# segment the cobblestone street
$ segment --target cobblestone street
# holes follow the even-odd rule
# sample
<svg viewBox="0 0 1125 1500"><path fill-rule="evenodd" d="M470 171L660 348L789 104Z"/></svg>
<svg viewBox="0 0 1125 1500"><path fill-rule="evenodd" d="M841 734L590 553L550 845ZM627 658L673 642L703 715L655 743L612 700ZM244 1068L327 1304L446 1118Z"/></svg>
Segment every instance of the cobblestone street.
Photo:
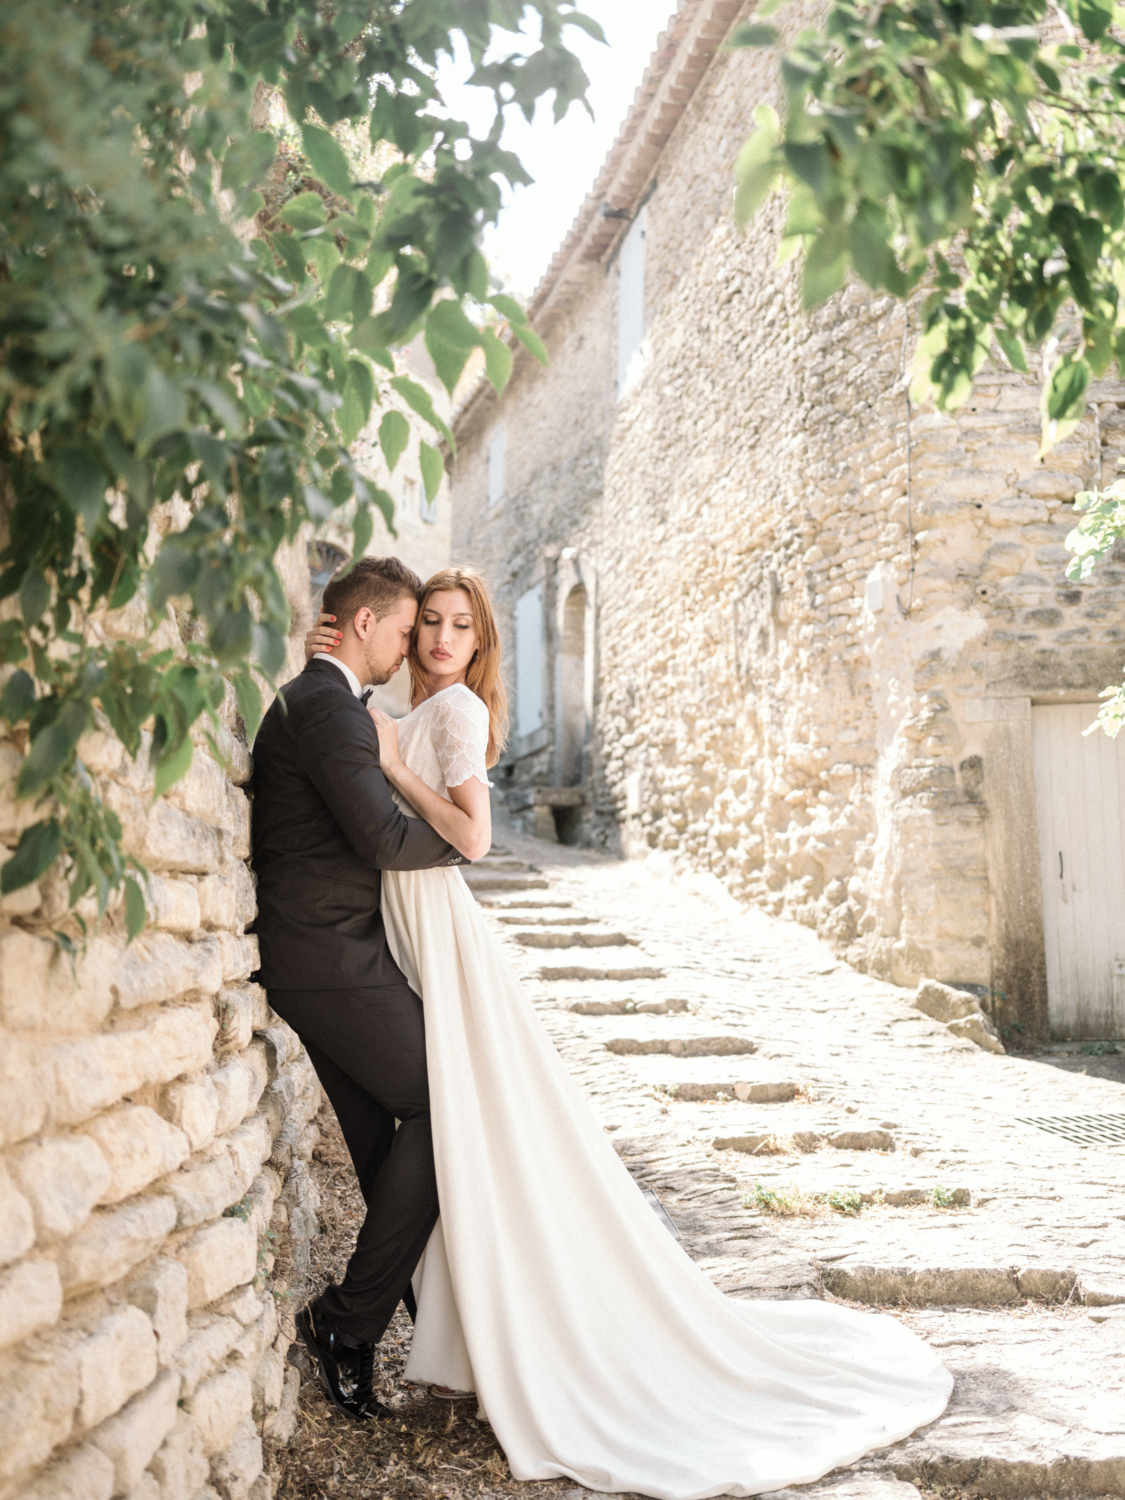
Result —
<svg viewBox="0 0 1125 1500"><path fill-rule="evenodd" d="M1076 1052L1004 1057L985 1052L914 1009L911 994L850 970L807 930L741 908L710 877L675 878L655 862L625 863L499 831L492 855L468 874L554 1040L640 1187L657 1194L691 1257L730 1295L742 1298L832 1297L891 1310L940 1348L958 1383L944 1417L909 1440L821 1482L851 1500L861 1493L908 1500L907 1484L931 1493L952 1487L985 1496L1125 1494L1125 1271L1122 1267L1121 1126L1125 1124L1125 1057ZM1117 1116L1086 1130L1118 1130L1118 1142L1082 1146L1027 1119ZM416 1473L431 1494L455 1493L458 1475L429 1467ZM417 1415L437 1404L418 1393L397 1393ZM496 1469L468 1482L468 1493L497 1486ZM306 1385L301 1408L318 1399Z"/></svg>

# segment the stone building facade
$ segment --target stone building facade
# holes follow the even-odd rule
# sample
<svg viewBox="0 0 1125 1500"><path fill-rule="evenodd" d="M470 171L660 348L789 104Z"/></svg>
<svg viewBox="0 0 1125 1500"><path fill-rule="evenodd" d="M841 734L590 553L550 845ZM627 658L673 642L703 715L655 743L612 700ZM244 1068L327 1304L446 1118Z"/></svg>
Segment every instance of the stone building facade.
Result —
<svg viewBox="0 0 1125 1500"><path fill-rule="evenodd" d="M800 309L798 266L775 264L783 206L776 196L743 235L731 221L733 164L759 102L778 102L775 55L721 47L742 7L734 0L680 0L604 167L530 309L551 355L546 370L522 357L501 400L479 385L456 413L453 557L482 567L498 596L514 697L513 740L501 771L508 801L537 832L673 859L717 875L736 896L820 930L853 964L904 985L928 976L979 991L1009 1037L1125 1035L1125 741L1081 736L1100 688L1119 679L1125 652L1125 570L1111 563L1081 586L1065 579L1074 492L1114 474L1125 445L1125 386L1097 387L1081 427L1040 462L1038 390L1032 381L988 366L957 416L909 408L903 377L914 351L905 308L854 283L810 315Z"/></svg>
<svg viewBox="0 0 1125 1500"><path fill-rule="evenodd" d="M119 913L95 924L73 970L52 933L68 923L66 887L55 874L0 901L0 1498L14 1500L269 1500L268 1445L292 1435L299 1376L285 1361L316 1225L317 1197L306 1167L316 1140L320 1087L299 1042L249 977L258 966L257 940L245 932L256 911L249 856L248 752L233 711L225 715L226 767L213 760L200 736L188 776L156 801L144 753L133 763L110 732L87 735L79 755L124 826L126 846L152 872L149 927L127 946ZM0 734L0 843L12 847L35 810L12 796L25 745L11 734ZM297 552L287 559L287 576L307 612L309 572ZM103 623L111 633L127 635L140 622L131 606ZM176 645L175 626L167 624L161 644Z"/></svg>

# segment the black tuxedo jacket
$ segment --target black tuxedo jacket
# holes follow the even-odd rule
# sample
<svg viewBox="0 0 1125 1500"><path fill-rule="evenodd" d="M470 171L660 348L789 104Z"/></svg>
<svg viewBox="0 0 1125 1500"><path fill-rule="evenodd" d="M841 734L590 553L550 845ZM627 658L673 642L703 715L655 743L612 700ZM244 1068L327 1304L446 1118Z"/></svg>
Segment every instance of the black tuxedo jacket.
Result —
<svg viewBox="0 0 1125 1500"><path fill-rule="evenodd" d="M284 686L264 718L253 748L252 863L257 876L258 915L255 925L261 952L260 980L268 989L344 989L403 983L403 978L388 949L380 908L381 869L412 870L467 862L424 821L404 815L394 802L380 766L377 734L370 716L336 665L314 657L299 676Z"/></svg>

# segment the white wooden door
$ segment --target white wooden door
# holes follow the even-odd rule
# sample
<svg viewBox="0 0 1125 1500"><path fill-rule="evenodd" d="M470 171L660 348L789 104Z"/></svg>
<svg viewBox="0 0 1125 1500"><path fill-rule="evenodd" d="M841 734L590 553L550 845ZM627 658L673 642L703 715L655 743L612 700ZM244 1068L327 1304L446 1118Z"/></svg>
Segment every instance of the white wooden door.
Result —
<svg viewBox="0 0 1125 1500"><path fill-rule="evenodd" d="M1049 1013L1052 1035L1058 1038L1125 1038L1125 734L1113 741L1100 731L1083 736L1097 710L1090 704L1032 706L1034 769L1044 911Z"/></svg>

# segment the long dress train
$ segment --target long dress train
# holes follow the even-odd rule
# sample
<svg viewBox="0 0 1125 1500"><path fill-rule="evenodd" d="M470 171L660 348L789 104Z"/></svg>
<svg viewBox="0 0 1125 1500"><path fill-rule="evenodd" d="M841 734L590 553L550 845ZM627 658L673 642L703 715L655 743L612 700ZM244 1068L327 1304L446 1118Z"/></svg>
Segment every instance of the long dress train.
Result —
<svg viewBox="0 0 1125 1500"><path fill-rule="evenodd" d="M896 1320L814 1300L742 1303L728 1299L689 1259L644 1200L559 1057L457 868L383 876L383 912L392 953L423 1003L441 1217L416 1280L421 1294L407 1377L476 1391L517 1480L572 1479L593 1490L638 1492L664 1500L688 1500L720 1494L750 1495L808 1482L939 1417L950 1395L952 1379L929 1347ZM400 742L405 763L441 793L474 775L486 780L483 754L488 714L476 696L460 685L437 694L401 721Z"/></svg>

